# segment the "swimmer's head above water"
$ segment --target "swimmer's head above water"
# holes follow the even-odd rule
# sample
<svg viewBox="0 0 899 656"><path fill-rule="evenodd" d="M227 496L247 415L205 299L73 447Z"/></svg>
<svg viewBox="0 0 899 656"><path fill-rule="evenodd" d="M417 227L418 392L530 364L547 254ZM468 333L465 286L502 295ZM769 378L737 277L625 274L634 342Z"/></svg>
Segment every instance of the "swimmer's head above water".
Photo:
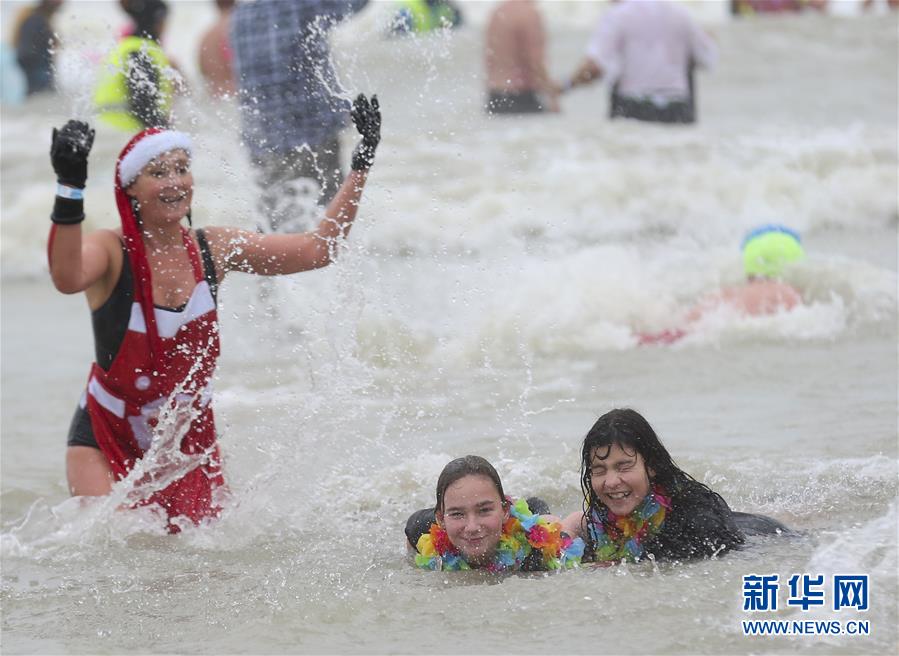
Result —
<svg viewBox="0 0 899 656"><path fill-rule="evenodd" d="M504 522L509 518L510 510L498 473L488 461L478 456L469 455L452 461L445 466L437 481L435 515L439 525L443 527L452 545L459 551L469 564L477 566L488 563L493 559L502 534Z"/></svg>
<svg viewBox="0 0 899 656"><path fill-rule="evenodd" d="M134 22L134 35L153 39L159 41L169 10L167 3L163 0L120 0L120 5Z"/></svg>
<svg viewBox="0 0 899 656"><path fill-rule="evenodd" d="M745 273L749 278L777 278L781 276L786 265L801 260L804 256L804 251L799 234L793 230L784 226L772 224L757 227L748 233L744 239L741 246Z"/></svg>
<svg viewBox="0 0 899 656"><path fill-rule="evenodd" d="M614 409L601 416L589 431L583 442L581 467L582 487L587 505L593 509L605 506L620 516L626 516L638 506L654 485L658 484L667 489L672 489L686 476L675 464L670 455L647 420L639 413L631 409Z"/></svg>

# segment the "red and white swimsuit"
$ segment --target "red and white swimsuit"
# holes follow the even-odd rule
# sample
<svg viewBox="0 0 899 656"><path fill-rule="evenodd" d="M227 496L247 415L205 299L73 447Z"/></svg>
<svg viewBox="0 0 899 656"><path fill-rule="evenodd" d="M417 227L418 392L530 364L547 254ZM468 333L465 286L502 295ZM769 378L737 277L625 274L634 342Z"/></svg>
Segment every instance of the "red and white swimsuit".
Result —
<svg viewBox="0 0 899 656"><path fill-rule="evenodd" d="M213 501L213 490L224 484L211 405L211 379L220 350L215 299L204 274L197 247L185 229L184 244L190 258L196 284L186 305L179 312L157 308L153 312L163 348L162 367L151 358L150 346L135 276L130 318L124 337L108 369L93 363L87 387L87 408L96 444L106 456L117 480L125 477L150 447L160 416L166 419L161 435L172 434L178 421L191 421L179 445L182 453L200 456L198 465L141 503L159 503L171 517L184 516L196 522L218 514L219 509Z"/></svg>

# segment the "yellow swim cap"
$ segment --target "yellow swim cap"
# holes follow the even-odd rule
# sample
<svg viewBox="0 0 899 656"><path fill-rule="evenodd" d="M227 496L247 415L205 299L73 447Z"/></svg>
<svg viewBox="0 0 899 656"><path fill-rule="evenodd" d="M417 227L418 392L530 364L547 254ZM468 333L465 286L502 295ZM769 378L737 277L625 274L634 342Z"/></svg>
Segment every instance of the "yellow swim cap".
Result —
<svg viewBox="0 0 899 656"><path fill-rule="evenodd" d="M804 257L804 250L798 233L788 228L778 225L765 225L752 230L745 238L742 245L742 249L744 269L747 276L759 276L775 278L780 276L785 265L799 260Z"/></svg>

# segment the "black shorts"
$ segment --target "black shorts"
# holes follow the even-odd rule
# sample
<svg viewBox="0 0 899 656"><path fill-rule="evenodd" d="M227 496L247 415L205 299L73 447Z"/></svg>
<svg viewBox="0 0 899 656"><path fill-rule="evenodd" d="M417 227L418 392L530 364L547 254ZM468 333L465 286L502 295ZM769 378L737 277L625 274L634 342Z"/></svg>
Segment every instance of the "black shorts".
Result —
<svg viewBox="0 0 899 656"><path fill-rule="evenodd" d="M527 91L516 93L507 93L495 91L489 91L486 108L487 114L520 114L539 113L545 110L537 95L534 91Z"/></svg>
<svg viewBox="0 0 899 656"><path fill-rule="evenodd" d="M777 520L763 515L738 512L732 512L731 516L735 524L746 536L787 534L792 532L787 526Z"/></svg>
<svg viewBox="0 0 899 656"><path fill-rule="evenodd" d="M629 118L649 122L676 124L689 124L695 122L695 110L691 101L675 101L660 106L647 99L637 99L615 94L611 99L610 112L610 118Z"/></svg>
<svg viewBox="0 0 899 656"><path fill-rule="evenodd" d="M85 446L100 449L94 437L89 414L86 409L79 405L76 409L69 428L67 439L67 446Z"/></svg>

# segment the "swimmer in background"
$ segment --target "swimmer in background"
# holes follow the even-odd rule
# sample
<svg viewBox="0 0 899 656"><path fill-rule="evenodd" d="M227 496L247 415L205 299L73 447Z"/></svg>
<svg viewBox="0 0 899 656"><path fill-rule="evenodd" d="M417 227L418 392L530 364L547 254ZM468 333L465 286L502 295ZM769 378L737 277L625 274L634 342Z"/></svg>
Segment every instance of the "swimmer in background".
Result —
<svg viewBox="0 0 899 656"><path fill-rule="evenodd" d="M52 92L55 88L54 58L60 44L52 23L53 16L57 13L63 3L62 0L42 0L35 5L20 11L13 33L13 41L16 52L16 60L26 78L26 94L30 95L40 92Z"/></svg>
<svg viewBox="0 0 899 656"><path fill-rule="evenodd" d="M491 13L485 36L485 64L487 88L487 101L485 109L490 114L526 114L547 111L559 112L558 85L550 79L545 63L546 37L541 14L534 0L503 0Z"/></svg>
<svg viewBox="0 0 899 656"><path fill-rule="evenodd" d="M603 79L607 80L611 88L609 114L611 119L626 118L665 124L691 124L697 121L697 95L694 80L694 68L713 68L719 53L712 38L702 30L682 3L665 0L613 0L612 6L600 17L587 48L586 56L571 78L559 90L565 91Z"/></svg>
<svg viewBox="0 0 899 656"><path fill-rule="evenodd" d="M686 327L639 335L639 344L672 343L687 335L690 327L707 314L724 306L729 307L744 316L763 316L791 310L803 302L800 292L781 278L786 266L805 258L800 236L796 231L781 225L769 224L755 228L747 234L742 243L742 258L747 281L743 284L727 288L705 297L686 313L685 319Z"/></svg>
<svg viewBox="0 0 899 656"><path fill-rule="evenodd" d="M399 8L390 25L390 36L396 36L426 33L442 29L454 29L460 27L463 23L463 16L459 7L451 0L404 0L399 3Z"/></svg>
<svg viewBox="0 0 899 656"><path fill-rule="evenodd" d="M613 409L599 418L584 439L581 451L581 483L584 496L583 509L570 514L562 522L563 530L572 535L579 535L586 543L584 561L608 564L623 561L638 561L650 556L657 560L680 560L710 557L741 547L747 535L778 534L788 530L784 525L768 517L733 512L722 497L678 467L646 419L633 409Z"/></svg>
<svg viewBox="0 0 899 656"><path fill-rule="evenodd" d="M407 521L405 532L410 551L415 550L415 564L422 569L446 571L480 569L490 572L539 571L568 569L579 565L583 549L583 542L564 533L557 517L537 512L548 512L547 505L537 498L513 500L505 495L499 475L489 462L478 456L470 455L450 461L438 477L435 508L417 511Z"/></svg>
<svg viewBox="0 0 899 656"><path fill-rule="evenodd" d="M199 69L205 81L207 92L212 96L218 98L232 96L236 93L236 85L233 69L233 53L231 49L229 35L231 20L231 16L236 0L214 0L219 12L218 18L213 26L205 32L201 40L198 53L198 61Z"/></svg>

